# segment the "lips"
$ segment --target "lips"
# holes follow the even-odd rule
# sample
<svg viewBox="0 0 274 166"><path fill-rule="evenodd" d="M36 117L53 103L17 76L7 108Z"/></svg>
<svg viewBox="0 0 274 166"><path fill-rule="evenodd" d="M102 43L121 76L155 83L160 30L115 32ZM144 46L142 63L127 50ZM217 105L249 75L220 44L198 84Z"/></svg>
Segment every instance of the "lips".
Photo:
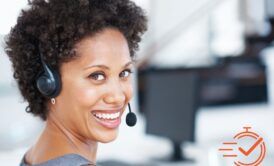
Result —
<svg viewBox="0 0 274 166"><path fill-rule="evenodd" d="M111 129L115 129L115 128L119 127L119 126L121 122L122 109L114 110L96 110L91 112L93 116L99 124L103 126L104 127Z"/></svg>

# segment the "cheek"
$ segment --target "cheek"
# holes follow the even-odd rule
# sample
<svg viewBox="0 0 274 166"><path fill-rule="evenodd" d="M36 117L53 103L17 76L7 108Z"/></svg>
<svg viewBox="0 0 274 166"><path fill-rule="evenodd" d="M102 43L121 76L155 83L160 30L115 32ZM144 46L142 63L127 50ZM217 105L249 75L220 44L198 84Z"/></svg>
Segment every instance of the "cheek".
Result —
<svg viewBox="0 0 274 166"><path fill-rule="evenodd" d="M133 97L133 86L131 81L130 81L124 85L124 90L126 97L128 101Z"/></svg>
<svg viewBox="0 0 274 166"><path fill-rule="evenodd" d="M99 100L101 95L99 94L101 94L99 90L97 89L99 88L79 88L75 93L76 95L74 97L78 104L84 106L90 106L94 104Z"/></svg>

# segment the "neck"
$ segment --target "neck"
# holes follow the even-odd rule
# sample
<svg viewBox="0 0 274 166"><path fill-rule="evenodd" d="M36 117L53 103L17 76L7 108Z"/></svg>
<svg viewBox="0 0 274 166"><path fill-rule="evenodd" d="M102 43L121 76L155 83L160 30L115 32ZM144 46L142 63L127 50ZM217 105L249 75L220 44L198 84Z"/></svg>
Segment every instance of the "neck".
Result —
<svg viewBox="0 0 274 166"><path fill-rule="evenodd" d="M65 154L74 153L80 155L95 164L96 158L97 147L98 143L94 141L86 140L83 137L79 136L72 131L68 129L52 116L49 116L46 122L46 126L43 132L36 145L31 149L30 154L32 156L36 156L40 154L44 157L40 158L39 156L37 159L46 161L63 155ZM35 161L35 163L30 162L32 164L44 162L42 161L36 162L36 160L29 160L31 161ZM36 158L34 157L30 157L34 159Z"/></svg>

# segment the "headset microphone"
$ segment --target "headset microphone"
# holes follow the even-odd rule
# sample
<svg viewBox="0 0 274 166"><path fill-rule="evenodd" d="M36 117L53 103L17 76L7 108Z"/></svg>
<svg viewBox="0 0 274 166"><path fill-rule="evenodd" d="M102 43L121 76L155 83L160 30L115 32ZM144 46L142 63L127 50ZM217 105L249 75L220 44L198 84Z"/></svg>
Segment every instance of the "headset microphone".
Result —
<svg viewBox="0 0 274 166"><path fill-rule="evenodd" d="M135 114L136 113L131 112L131 108L129 102L128 104L129 112L126 117L126 124L131 127L135 126L136 122L137 122L137 118Z"/></svg>

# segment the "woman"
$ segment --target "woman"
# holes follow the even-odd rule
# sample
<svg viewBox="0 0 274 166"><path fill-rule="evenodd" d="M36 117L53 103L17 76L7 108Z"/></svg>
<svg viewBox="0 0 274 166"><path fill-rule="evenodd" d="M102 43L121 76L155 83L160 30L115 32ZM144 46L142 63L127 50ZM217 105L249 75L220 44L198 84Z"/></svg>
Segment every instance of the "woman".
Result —
<svg viewBox="0 0 274 166"><path fill-rule="evenodd" d="M45 122L46 126L37 142L27 151L21 164L22 166L31 165L47 166L56 165L94 165L96 161L97 142L107 143L114 140L117 136L118 128L121 121L121 117L132 96L131 75L134 55L143 34L146 29L146 18L143 11L132 2L127 0L33 0L29 2L30 8L23 10L18 18L17 23L12 29L6 41L6 51L12 63L14 70L14 77L17 81L21 94L28 103L26 111L42 118Z"/></svg>

